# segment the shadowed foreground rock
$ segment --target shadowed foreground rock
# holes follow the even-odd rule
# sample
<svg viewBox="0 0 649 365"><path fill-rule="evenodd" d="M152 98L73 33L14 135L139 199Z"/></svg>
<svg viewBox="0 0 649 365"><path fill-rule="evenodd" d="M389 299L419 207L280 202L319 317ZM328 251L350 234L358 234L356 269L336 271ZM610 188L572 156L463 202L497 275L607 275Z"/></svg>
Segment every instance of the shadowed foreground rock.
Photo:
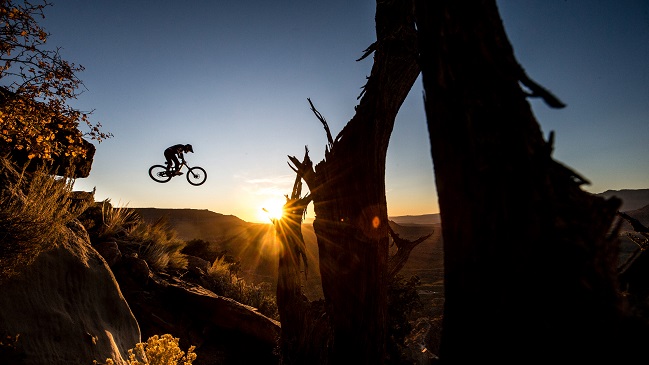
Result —
<svg viewBox="0 0 649 365"><path fill-rule="evenodd" d="M55 248L39 255L35 262L21 273L0 285L0 334L4 336L18 336L16 351L11 354L0 354L0 364L46 364L50 365L91 364L93 360L103 361L108 357L116 359L118 364L122 364L127 351L140 341L140 332L138 324L122 294L115 279L103 258L91 246L82 226L73 223L66 240ZM11 355L11 361L5 357Z"/></svg>
<svg viewBox="0 0 649 365"><path fill-rule="evenodd" d="M192 345L196 346L197 359L193 364L275 364L279 363L275 350L280 334L280 323L261 314L254 308L225 297L219 296L201 286L193 284L166 273L153 273L141 264L143 260L127 256L117 263L113 269L125 295L141 327L143 339L158 334L169 333L180 339L180 346L183 350Z"/></svg>

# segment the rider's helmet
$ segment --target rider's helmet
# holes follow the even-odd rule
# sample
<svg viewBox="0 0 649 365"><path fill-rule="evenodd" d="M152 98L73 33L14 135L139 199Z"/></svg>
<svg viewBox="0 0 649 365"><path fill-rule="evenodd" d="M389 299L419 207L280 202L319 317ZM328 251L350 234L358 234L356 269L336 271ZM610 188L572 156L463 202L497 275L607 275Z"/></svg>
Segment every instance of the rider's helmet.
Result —
<svg viewBox="0 0 649 365"><path fill-rule="evenodd" d="M193 148L191 144L186 144L184 147L186 152L190 152L194 153Z"/></svg>

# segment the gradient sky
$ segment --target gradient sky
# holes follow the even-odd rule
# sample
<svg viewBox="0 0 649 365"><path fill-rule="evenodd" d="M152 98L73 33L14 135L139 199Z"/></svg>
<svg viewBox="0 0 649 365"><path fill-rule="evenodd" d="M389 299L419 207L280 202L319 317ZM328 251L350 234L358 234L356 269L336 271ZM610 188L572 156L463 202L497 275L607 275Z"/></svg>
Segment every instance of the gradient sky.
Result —
<svg viewBox="0 0 649 365"><path fill-rule="evenodd" d="M327 135L309 108L308 97L327 120L334 135L352 118L359 94L373 63L371 58L356 62L365 48L375 40L375 0L292 1L226 0L153 1L55 0L40 23L50 34L49 47L60 47L63 58L87 68L79 76L88 88L72 105L82 110L95 110L91 118L114 136L98 145L90 177L76 180L75 189L96 191L96 200L110 199L115 206L206 209L253 222L269 222L261 210L290 193L295 175L287 164L287 154L302 158L306 144L315 163L323 159ZM499 0L499 8L516 56L530 77L556 94L568 107L556 111L535 100L530 103L545 135L555 130L555 158L576 170L593 183L583 189L596 193L611 189L649 189L649 3L645 0L576 1L572 0ZM387 155L386 185L389 215L414 215L439 212L422 99L422 84L417 80L397 119ZM192 143L195 153L187 156L190 165L200 165L208 171L207 183L198 187L190 186L182 176L162 185L149 179L148 167L164 162L162 150L175 143ZM312 205L307 214L313 218Z"/></svg>

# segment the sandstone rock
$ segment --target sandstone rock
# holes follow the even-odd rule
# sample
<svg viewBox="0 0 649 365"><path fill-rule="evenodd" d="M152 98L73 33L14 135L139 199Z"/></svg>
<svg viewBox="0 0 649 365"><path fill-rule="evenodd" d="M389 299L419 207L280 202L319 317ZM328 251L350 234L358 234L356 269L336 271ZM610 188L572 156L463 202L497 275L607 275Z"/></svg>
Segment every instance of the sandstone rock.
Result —
<svg viewBox="0 0 649 365"><path fill-rule="evenodd" d="M108 241L106 242L102 242L96 245L95 244L95 248L98 252L106 261L109 266L112 267L121 260L122 254L116 241Z"/></svg>
<svg viewBox="0 0 649 365"><path fill-rule="evenodd" d="M27 267L18 275L4 282L0 288L0 334L18 336L17 349L22 360L18 364L46 364L51 365L92 364L93 359L103 363L109 356L122 364L128 350L141 340L139 326L122 294L112 273L103 259L90 245L85 236L79 234L78 226L73 225L64 240L51 250L40 254L31 265Z"/></svg>
<svg viewBox="0 0 649 365"><path fill-rule="evenodd" d="M125 271L115 271L116 276L125 295L140 325L143 339L158 334L169 333L181 339L181 349L195 344L200 363L207 364L246 364L261 363L270 365L279 363L274 351L277 345L281 328L278 322L259 313L256 308L244 305L229 298L219 296L201 286L189 283L173 275L162 273L152 273L148 285L138 287L132 279L122 277Z"/></svg>
<svg viewBox="0 0 649 365"><path fill-rule="evenodd" d="M133 288L139 288L147 285L151 276L151 271L146 261L138 257L137 254L129 254L131 255L124 256L120 262L113 268L113 272L120 277L120 285L126 285Z"/></svg>

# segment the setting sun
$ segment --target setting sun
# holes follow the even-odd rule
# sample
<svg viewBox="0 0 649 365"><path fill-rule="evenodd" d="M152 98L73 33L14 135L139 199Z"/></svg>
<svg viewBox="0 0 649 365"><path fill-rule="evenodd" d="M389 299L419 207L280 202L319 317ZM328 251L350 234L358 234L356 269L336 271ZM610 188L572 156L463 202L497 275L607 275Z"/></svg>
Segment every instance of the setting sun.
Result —
<svg viewBox="0 0 649 365"><path fill-rule="evenodd" d="M275 199L270 199L264 202L261 206L259 214L260 218L264 220L274 219L278 219L282 218L283 214L283 207L286 202L285 198L273 198Z"/></svg>

